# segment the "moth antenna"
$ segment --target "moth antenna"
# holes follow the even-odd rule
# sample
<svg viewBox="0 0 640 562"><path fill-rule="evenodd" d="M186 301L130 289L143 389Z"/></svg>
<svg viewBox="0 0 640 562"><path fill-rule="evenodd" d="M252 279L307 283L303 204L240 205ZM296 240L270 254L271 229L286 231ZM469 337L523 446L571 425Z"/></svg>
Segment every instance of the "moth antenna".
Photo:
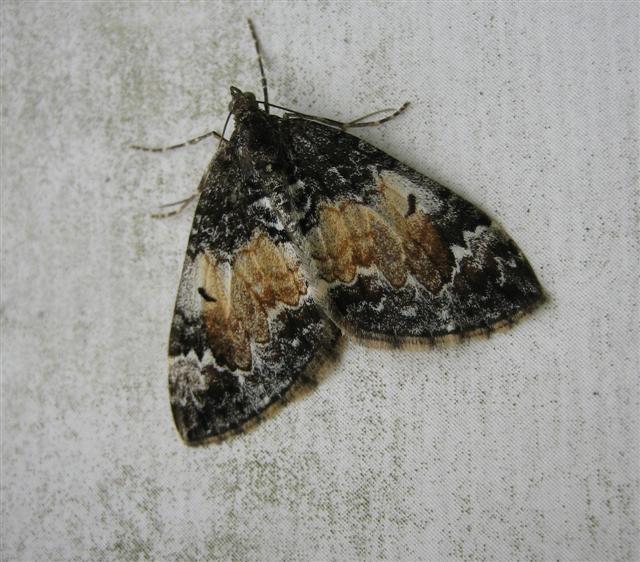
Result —
<svg viewBox="0 0 640 562"><path fill-rule="evenodd" d="M252 21L249 17L248 19L248 24L253 38L258 60L261 76L261 80L264 97L265 112L269 113L268 91L267 86L267 81L264 70L263 61L260 45L256 31Z"/></svg>

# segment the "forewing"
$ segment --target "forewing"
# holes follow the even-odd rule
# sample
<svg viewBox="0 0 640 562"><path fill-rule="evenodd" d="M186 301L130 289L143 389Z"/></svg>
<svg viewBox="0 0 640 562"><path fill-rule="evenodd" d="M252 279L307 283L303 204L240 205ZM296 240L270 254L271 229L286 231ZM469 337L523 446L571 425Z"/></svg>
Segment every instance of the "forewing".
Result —
<svg viewBox="0 0 640 562"><path fill-rule="evenodd" d="M315 290L318 299L342 328L360 337L381 339L430 338L488 328L513 319L542 301L543 292L526 258L506 233L480 210L451 191L356 137L320 124L300 119L282 120L284 142L294 169L288 191L296 239L307 255L316 280Z"/></svg>
<svg viewBox="0 0 640 562"><path fill-rule="evenodd" d="M196 211L179 288L170 337L169 355L170 367L169 385L172 408L177 428L186 443L200 443L242 425L284 394L314 359L319 361L340 333L311 297L294 248L265 195L258 186L247 184L234 160L223 155L214 160Z"/></svg>

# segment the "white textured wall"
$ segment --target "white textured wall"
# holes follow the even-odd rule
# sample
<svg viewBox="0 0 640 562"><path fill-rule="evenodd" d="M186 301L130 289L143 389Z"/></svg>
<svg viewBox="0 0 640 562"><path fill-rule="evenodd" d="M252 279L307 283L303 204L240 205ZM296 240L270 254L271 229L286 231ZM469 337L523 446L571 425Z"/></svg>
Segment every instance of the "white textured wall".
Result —
<svg viewBox="0 0 640 562"><path fill-rule="evenodd" d="M11 3L2 5L2 560L232 559L237 560L638 560L638 48L639 8L635 3L437 3L203 4ZM245 16L254 16L264 47L273 101L311 113L346 119L409 99L414 103L406 115L385 126L357 134L471 199L504 225L532 262L551 301L508 333L447 348L418 351L377 350L346 343L339 364L315 390L248 434L218 446L186 448L173 428L166 387L166 340L193 208L166 222L148 218L157 204L182 198L194 189L214 147L213 141L157 157L127 150L128 142L173 143L223 124L231 85L259 89L259 77Z"/></svg>

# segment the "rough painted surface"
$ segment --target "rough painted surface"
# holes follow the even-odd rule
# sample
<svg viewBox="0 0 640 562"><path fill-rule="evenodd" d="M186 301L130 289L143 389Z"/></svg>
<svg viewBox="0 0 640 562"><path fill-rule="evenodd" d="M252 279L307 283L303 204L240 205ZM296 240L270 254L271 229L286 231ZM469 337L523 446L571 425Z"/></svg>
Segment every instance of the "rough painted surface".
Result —
<svg viewBox="0 0 640 562"><path fill-rule="evenodd" d="M631 4L512 6L503 4L408 6L360 11L345 4L193 5L163 7L16 3L2 6L2 483L2 559L285 559L485 559L636 560L638 556L638 325L637 93L638 8ZM476 203L503 224L532 262L552 300L514 331L457 346L412 352L346 346L338 365L316 390L242 437L208 448L188 449L177 438L168 412L165 361L168 329L192 212L161 222L147 218L156 203L177 200L194 190L213 150L213 141L160 156L127 151L128 142L176 142L223 124L231 85L259 91L259 75L243 17L254 16L263 43L273 102L322 115L348 119L410 98L412 110L396 121L358 135Z"/></svg>

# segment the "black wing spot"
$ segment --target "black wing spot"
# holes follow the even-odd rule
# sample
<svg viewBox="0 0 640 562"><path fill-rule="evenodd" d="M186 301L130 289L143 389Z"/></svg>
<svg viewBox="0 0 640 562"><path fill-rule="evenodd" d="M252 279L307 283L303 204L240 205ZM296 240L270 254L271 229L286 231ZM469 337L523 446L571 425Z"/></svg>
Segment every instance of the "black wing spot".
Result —
<svg viewBox="0 0 640 562"><path fill-rule="evenodd" d="M415 213L416 209L416 198L414 194L409 194L407 198L408 208L405 218L410 216Z"/></svg>
<svg viewBox="0 0 640 562"><path fill-rule="evenodd" d="M200 295L205 301L210 302L216 302L217 299L209 295L203 287L199 287L197 290Z"/></svg>

